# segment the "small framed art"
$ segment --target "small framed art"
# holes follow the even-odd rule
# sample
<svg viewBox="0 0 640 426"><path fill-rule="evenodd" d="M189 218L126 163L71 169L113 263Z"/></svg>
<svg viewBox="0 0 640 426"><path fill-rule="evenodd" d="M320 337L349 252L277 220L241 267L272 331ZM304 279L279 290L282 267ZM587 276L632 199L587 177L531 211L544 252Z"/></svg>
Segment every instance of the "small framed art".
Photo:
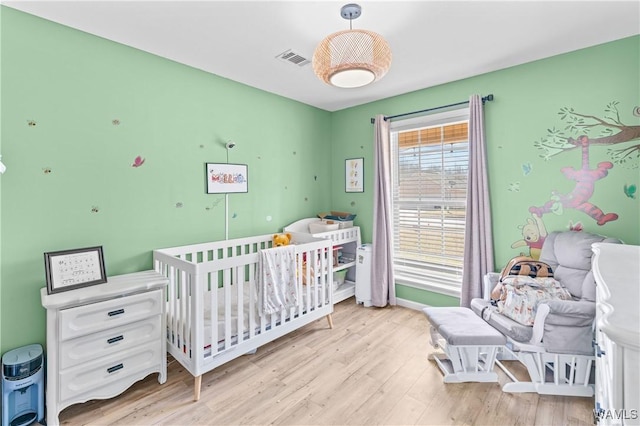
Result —
<svg viewBox="0 0 640 426"><path fill-rule="evenodd" d="M364 192L364 183L363 158L354 158L350 159L345 159L345 191L349 193L350 192Z"/></svg>
<svg viewBox="0 0 640 426"><path fill-rule="evenodd" d="M207 194L233 193L248 193L248 168L246 164L210 163L206 163L206 190Z"/></svg>
<svg viewBox="0 0 640 426"><path fill-rule="evenodd" d="M102 246L84 248L44 253L46 280L48 294L56 293L107 282Z"/></svg>

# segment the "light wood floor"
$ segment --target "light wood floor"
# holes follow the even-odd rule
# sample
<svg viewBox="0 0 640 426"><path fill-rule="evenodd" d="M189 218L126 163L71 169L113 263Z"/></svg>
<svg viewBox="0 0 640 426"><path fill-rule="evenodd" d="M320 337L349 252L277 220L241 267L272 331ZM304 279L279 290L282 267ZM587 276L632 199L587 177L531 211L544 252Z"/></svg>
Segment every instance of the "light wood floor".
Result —
<svg viewBox="0 0 640 426"><path fill-rule="evenodd" d="M426 358L430 348L427 334L428 324L422 312L399 307L365 308L349 299L337 305L333 316L335 329L328 329L326 320L322 319L260 348L256 354L241 357L203 376L201 401L192 402L193 379L173 358L169 358L168 381L159 386L156 373L137 383L120 396L109 400L93 401L68 407L60 415L60 423L68 425L92 424L125 425L233 425L242 424L325 425L412 425L437 425L454 424L477 425L592 425L593 398L561 397L503 393L498 383L444 384L437 366ZM498 368L502 384L508 380ZM508 365L520 366L516 361Z"/></svg>

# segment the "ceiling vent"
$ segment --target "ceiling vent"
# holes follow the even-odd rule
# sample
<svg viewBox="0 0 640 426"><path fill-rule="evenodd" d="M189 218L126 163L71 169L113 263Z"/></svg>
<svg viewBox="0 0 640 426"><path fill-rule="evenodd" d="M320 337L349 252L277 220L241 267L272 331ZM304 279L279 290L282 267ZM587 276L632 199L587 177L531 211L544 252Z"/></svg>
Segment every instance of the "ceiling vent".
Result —
<svg viewBox="0 0 640 426"><path fill-rule="evenodd" d="M301 67L306 65L310 63L310 60L294 52L290 48L284 52L276 56L276 59L283 61L292 63Z"/></svg>

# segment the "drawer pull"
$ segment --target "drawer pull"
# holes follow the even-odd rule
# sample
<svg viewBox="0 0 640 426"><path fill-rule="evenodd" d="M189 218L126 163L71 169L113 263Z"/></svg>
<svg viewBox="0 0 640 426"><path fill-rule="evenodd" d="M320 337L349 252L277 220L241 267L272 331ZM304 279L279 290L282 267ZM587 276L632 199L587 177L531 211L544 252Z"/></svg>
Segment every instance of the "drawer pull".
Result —
<svg viewBox="0 0 640 426"><path fill-rule="evenodd" d="M123 335L119 335L119 336L114 337L107 340L108 345L109 344L112 344L122 340L124 339Z"/></svg>
<svg viewBox="0 0 640 426"><path fill-rule="evenodd" d="M112 317L115 316L120 315L125 313L125 311L126 310L122 309L123 308L108 312L108 316Z"/></svg>
<svg viewBox="0 0 640 426"><path fill-rule="evenodd" d="M109 373L112 373L121 369L124 367L122 363L119 364L114 366L113 366L107 369L108 374Z"/></svg>

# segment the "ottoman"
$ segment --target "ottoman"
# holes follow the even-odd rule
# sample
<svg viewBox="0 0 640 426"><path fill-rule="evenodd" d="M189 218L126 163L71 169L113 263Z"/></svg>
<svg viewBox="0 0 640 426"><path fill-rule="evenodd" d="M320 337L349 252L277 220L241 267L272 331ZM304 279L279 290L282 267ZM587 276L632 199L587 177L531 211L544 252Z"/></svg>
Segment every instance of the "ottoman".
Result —
<svg viewBox="0 0 640 426"><path fill-rule="evenodd" d="M433 354L433 358L444 374L444 383L475 382L498 382L498 375L493 371L497 353L506 343L506 337L488 324L470 309L461 307L430 307L422 309L430 324L431 343L434 348L441 347L445 354Z"/></svg>

